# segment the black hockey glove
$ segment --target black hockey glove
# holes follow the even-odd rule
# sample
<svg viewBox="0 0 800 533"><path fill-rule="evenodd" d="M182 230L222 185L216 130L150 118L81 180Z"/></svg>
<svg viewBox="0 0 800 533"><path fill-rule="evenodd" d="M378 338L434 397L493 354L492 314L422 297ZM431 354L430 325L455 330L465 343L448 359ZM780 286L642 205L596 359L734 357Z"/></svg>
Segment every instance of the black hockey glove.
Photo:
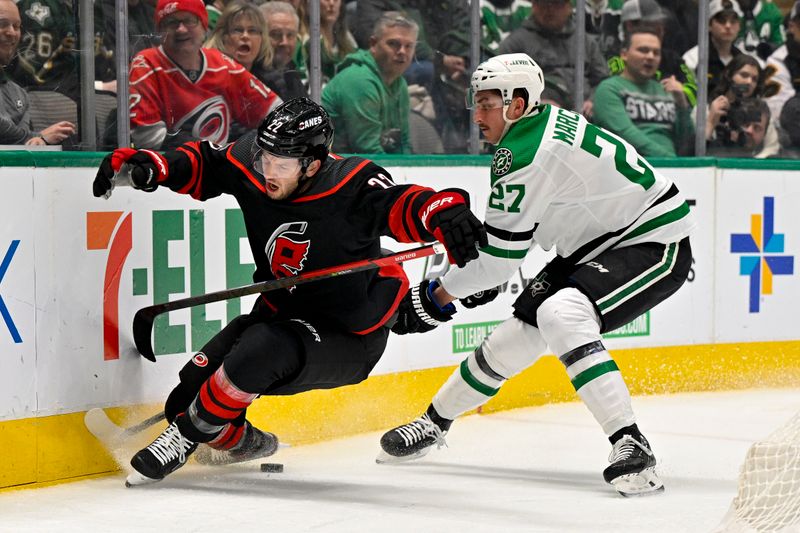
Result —
<svg viewBox="0 0 800 533"><path fill-rule="evenodd" d="M447 189L434 195L423 206L420 212L421 219L426 228L447 248L449 263L462 267L471 260L479 258L478 247L484 247L488 245L486 230L481 222L469 209L468 193L460 189Z"/></svg>
<svg viewBox="0 0 800 533"><path fill-rule="evenodd" d="M487 304L494 300L499 295L500 291L499 287L483 290L466 297L459 300L464 307L470 309Z"/></svg>
<svg viewBox="0 0 800 533"><path fill-rule="evenodd" d="M456 311L455 306L450 303L441 308L433 299L432 294L434 289L438 286L438 282L426 280L418 285L411 287L399 305L397 321L391 329L394 333L401 335L412 333L422 333L433 330L441 323L451 320Z"/></svg>
<svg viewBox="0 0 800 533"><path fill-rule="evenodd" d="M115 150L104 158L99 168L93 183L93 193L95 197L109 196L120 171L124 165L129 165L131 185L135 188L151 192L157 188L159 182L164 181L168 175L168 167L166 159L159 153L149 150L136 150L129 148L121 148Z"/></svg>

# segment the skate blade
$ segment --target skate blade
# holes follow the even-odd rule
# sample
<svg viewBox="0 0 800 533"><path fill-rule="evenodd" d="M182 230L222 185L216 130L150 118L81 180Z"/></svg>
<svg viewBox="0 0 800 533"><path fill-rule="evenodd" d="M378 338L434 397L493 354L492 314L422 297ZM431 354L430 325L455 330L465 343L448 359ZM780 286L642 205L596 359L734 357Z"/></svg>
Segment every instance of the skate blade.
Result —
<svg viewBox="0 0 800 533"><path fill-rule="evenodd" d="M137 471L132 471L127 477L125 483L125 487L129 488L155 483L162 480L147 477Z"/></svg>
<svg viewBox="0 0 800 533"><path fill-rule="evenodd" d="M268 457L275 455L280 448L285 446L278 444L274 450L270 450L263 453L251 455L243 458L238 458L227 453L214 453L213 449L206 445L201 445L193 455L197 463L206 466L222 466L247 462Z"/></svg>
<svg viewBox="0 0 800 533"><path fill-rule="evenodd" d="M662 481L655 471L653 467L646 469L639 473L623 475L616 478L610 482L621 496L628 497L643 496L663 492L665 489Z"/></svg>
<svg viewBox="0 0 800 533"><path fill-rule="evenodd" d="M385 465L399 464L413 461L421 458L427 455L432 447L428 447L413 454L402 456L394 456L387 453L383 450L381 450L375 460L377 464L387 464Z"/></svg>

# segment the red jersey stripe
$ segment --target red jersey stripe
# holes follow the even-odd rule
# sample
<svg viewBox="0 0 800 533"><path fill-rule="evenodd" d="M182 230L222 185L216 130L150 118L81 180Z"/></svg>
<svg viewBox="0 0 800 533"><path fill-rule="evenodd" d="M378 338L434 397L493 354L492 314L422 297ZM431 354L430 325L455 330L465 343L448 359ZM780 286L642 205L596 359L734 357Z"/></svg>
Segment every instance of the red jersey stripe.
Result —
<svg viewBox="0 0 800 533"><path fill-rule="evenodd" d="M258 180L243 164L231 155L231 151L234 145L235 144L231 144L227 151L226 155L228 160L240 170L261 192L266 194L266 189L265 185Z"/></svg>
<svg viewBox="0 0 800 533"><path fill-rule="evenodd" d="M372 161L364 160L359 164L349 173L335 186L327 191L315 195L299 198L291 201L294 203L298 203L312 201L327 196L332 195L344 186L351 179L365 166Z"/></svg>
<svg viewBox="0 0 800 533"><path fill-rule="evenodd" d="M396 264L383 267L378 271L378 275L382 277L392 277L401 281L401 286L392 304L383 317L374 325L369 328L359 331L353 332L358 335L365 335L370 333L382 326L395 314L400 303L407 292L409 287L409 281L401 265Z"/></svg>

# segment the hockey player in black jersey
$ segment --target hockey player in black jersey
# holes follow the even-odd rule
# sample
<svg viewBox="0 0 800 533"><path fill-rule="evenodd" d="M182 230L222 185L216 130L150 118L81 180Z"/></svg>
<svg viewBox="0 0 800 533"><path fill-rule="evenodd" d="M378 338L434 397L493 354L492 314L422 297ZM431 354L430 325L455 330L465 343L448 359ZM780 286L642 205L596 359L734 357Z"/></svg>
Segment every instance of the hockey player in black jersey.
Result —
<svg viewBox="0 0 800 533"><path fill-rule="evenodd" d="M254 281L264 281L381 255L380 236L389 236L402 243L442 241L452 262L462 266L479 255L476 246L487 245L485 229L470 211L466 192L454 189L439 192L417 185L395 185L386 169L360 157L341 158L328 152L333 136L332 124L324 109L305 97L284 103L269 114L258 129L224 148L205 141L188 143L163 155L149 150L117 149L103 160L93 185L94 196L102 196L112 189L117 176L129 169L133 187L151 192L161 185L201 200L231 193L241 206L256 267ZM251 312L235 319L205 345L179 373L180 382L166 400L165 411L170 426L153 442L130 460L134 470L126 482L128 486L156 482L183 465L188 457L204 442L196 457L203 463L225 464L268 456L277 450L277 436L260 430L246 420L246 409L258 395L285 395L358 383L366 378L383 353L397 309L410 284L400 265L361 272L262 294Z"/></svg>

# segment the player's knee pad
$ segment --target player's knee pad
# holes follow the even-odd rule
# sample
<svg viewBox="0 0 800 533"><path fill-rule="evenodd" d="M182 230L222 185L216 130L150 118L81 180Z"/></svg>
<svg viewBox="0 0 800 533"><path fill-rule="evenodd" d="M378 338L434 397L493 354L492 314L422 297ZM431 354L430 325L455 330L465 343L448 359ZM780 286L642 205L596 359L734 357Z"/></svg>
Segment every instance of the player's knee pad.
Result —
<svg viewBox="0 0 800 533"><path fill-rule="evenodd" d="M483 342L476 354L480 351L480 355L487 366L504 379L510 378L534 363L546 351L546 345L538 329L515 317L511 317L499 325Z"/></svg>
<svg viewBox="0 0 800 533"><path fill-rule="evenodd" d="M601 340L600 329L600 320L593 304L585 294L575 288L569 287L560 290L541 304L537 311L537 322L542 336L552 351L558 356L562 355L578 347Z"/></svg>

